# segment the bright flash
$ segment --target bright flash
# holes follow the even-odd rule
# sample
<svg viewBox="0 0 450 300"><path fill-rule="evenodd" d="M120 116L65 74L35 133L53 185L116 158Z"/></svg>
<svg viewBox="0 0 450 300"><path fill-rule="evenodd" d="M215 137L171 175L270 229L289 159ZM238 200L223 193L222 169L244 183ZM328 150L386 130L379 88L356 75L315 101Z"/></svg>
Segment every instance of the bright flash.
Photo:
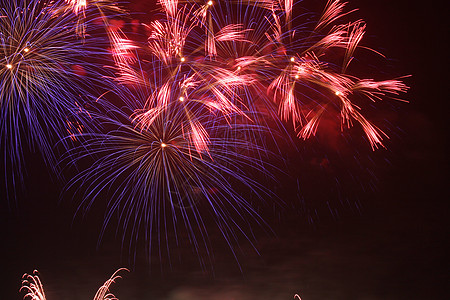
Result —
<svg viewBox="0 0 450 300"><path fill-rule="evenodd" d="M186 58L185 60L185 57L181 57L181 60L180 58L181 62L185 62Z"/></svg>
<svg viewBox="0 0 450 300"><path fill-rule="evenodd" d="M335 94L337 96L339 96L343 94L339 91L336 91Z"/></svg>
<svg viewBox="0 0 450 300"><path fill-rule="evenodd" d="M182 95L180 98L179 96L179 101L183 102L185 99Z"/></svg>
<svg viewBox="0 0 450 300"><path fill-rule="evenodd" d="M294 62L295 61L295 57L291 57L290 60L292 62Z"/></svg>
<svg viewBox="0 0 450 300"><path fill-rule="evenodd" d="M213 5L213 1L208 1L207 4L208 6L212 6Z"/></svg>
<svg viewBox="0 0 450 300"><path fill-rule="evenodd" d="M11 64L7 64L6 66L8 69L12 69L12 65Z"/></svg>
<svg viewBox="0 0 450 300"><path fill-rule="evenodd" d="M238 65L237 70L241 70L241 66L239 66Z"/></svg>
<svg viewBox="0 0 450 300"><path fill-rule="evenodd" d="M299 75L297 73L295 76L296 79L299 79Z"/></svg>
<svg viewBox="0 0 450 300"><path fill-rule="evenodd" d="M163 148L167 147L167 144L163 143L161 143L161 148Z"/></svg>
<svg viewBox="0 0 450 300"><path fill-rule="evenodd" d="M24 52L28 53L30 49L28 48L24 48Z"/></svg>

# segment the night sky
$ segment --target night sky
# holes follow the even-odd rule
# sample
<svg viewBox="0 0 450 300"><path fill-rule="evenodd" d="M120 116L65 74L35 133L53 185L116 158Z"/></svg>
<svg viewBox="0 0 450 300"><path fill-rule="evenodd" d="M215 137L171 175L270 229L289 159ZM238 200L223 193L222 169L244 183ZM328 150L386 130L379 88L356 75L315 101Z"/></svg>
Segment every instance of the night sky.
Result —
<svg viewBox="0 0 450 300"><path fill-rule="evenodd" d="M304 195L298 196L297 184L287 181L278 192L288 207L264 215L275 233L255 232L257 253L243 240L238 256L242 271L220 237L212 235L214 255L213 268L202 269L188 247L175 250L171 268L167 259L155 256L149 265L143 251L138 250L135 263L130 263L128 253L121 253L121 241L111 230L98 248L97 241L103 213L94 211L85 218L73 218L77 203L61 195L62 185L49 175L39 154L26 153L26 189L17 195L19 210L8 211L6 193L2 191L0 207L1 264L0 299L22 299L18 292L21 276L36 269L40 272L48 300L92 299L98 287L118 268L125 267L132 269L112 287L112 291L120 300L143 299L167 300L198 299L274 300L291 299L297 293L305 300L344 299L444 299L449 281L448 246L449 227L448 158L448 107L445 82L447 78L448 54L444 45L449 34L444 14L444 4L430 3L417 4L413 1L386 1L350 0L349 8L359 8L352 19L361 18L367 22L367 35L364 42L387 56L385 71L392 77L410 75L405 81L411 88L404 98L411 102L387 105L385 115L393 125L387 147L373 154L375 164L376 188L364 189L348 179L345 160L336 162L334 171L341 180L341 191L331 184L321 184L332 177L312 170L300 184ZM359 210L342 208L337 216L332 216L321 204L340 200L339 193L361 206ZM301 200L313 207L316 202L320 214L308 223L308 213L299 209ZM146 5L140 0L130 4L131 10L146 12ZM301 165L304 161L290 156L289 161ZM371 149L367 146L360 151L370 155ZM335 161L330 153L330 164ZM311 162L307 154L304 160ZM366 176L356 172L354 176Z"/></svg>

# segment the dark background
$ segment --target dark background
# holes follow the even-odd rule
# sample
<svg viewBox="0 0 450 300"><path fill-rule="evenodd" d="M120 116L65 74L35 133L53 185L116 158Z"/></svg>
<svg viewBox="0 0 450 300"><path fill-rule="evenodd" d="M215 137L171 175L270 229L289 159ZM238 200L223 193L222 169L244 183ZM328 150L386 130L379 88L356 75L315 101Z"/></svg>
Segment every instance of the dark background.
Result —
<svg viewBox="0 0 450 300"><path fill-rule="evenodd" d="M384 1L350 0L349 8L358 7L357 16L363 18L368 24L365 42L390 58L386 65L393 76L412 75L406 82L411 88L406 97L411 103L396 106L394 134L387 144L388 150L374 156L389 158L389 164L377 171L377 188L354 195L361 207L360 211L343 211L339 217L331 218L325 213L310 225L301 212L287 211L269 221L277 236L259 235L256 245L261 254L256 254L247 243L243 243L240 258L242 273L226 247L215 249L214 272L200 268L195 258L189 257L190 249L180 250L182 260L169 269L166 262L154 263L151 272L143 257L138 256L134 269L113 287L113 293L121 299L292 299L296 292L305 300L324 299L445 299L449 283L448 246L448 167L447 144L448 136L447 75L448 63L446 47L448 28L445 13L449 11L442 2L418 3L411 1ZM28 173L25 191L18 198L20 209L12 213L8 211L2 198L1 225L1 279L0 299L20 299L18 291L22 274L36 269L40 271L48 299L91 299L99 286L119 267L130 267L126 254L121 254L119 239L108 236L98 250L96 246L101 216L90 215L84 220L73 218L75 204L67 200L58 205L61 186L49 176L39 156L30 154L27 159ZM335 197L337 192L311 180L306 192L321 191L319 201ZM299 201L295 189L285 191L285 201ZM130 5L134 11L147 11L146 5L135 2Z"/></svg>

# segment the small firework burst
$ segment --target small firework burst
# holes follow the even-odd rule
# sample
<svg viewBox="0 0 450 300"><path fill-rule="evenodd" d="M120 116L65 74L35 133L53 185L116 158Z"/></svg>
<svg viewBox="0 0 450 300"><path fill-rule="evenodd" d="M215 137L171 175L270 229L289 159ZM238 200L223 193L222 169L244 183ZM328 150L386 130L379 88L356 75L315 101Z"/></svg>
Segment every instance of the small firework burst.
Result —
<svg viewBox="0 0 450 300"><path fill-rule="evenodd" d="M23 300L47 300L44 290L43 285L39 277L39 273L36 269L32 275L24 274L22 278L22 283L21 287L19 291L25 293ZM118 300L110 291L110 286L118 279L122 278L119 273L123 271L130 271L125 268L120 268L114 272L112 276L98 289L93 299L94 300Z"/></svg>
<svg viewBox="0 0 450 300"><path fill-rule="evenodd" d="M23 298L25 300L27 299L32 300L46 300L46 298L43 286L39 277L39 274L37 270L33 271L33 275L25 274L23 275L22 280L22 284L20 290L20 292L25 292L25 294Z"/></svg>

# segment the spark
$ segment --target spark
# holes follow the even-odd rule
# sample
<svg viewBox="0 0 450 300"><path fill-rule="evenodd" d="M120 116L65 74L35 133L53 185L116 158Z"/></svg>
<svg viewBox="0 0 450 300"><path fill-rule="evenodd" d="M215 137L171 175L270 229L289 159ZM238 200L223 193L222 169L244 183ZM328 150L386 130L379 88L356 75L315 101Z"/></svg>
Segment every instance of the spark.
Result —
<svg viewBox="0 0 450 300"><path fill-rule="evenodd" d="M31 300L46 300L46 298L44 290L43 285L40 279L37 271L35 270L32 275L26 274L23 275L22 280L22 284L20 290L19 289L20 292L25 291L24 300L29 298Z"/></svg>
<svg viewBox="0 0 450 300"><path fill-rule="evenodd" d="M85 59L86 56L104 58L109 54L104 50L107 41L93 32L89 38L83 39L78 38L75 30L77 19L71 12L62 9L66 5L64 1L10 0L3 1L0 10L4 17L0 18L0 65L4 66L0 70L0 138L3 159L8 166L5 180L13 191L23 183L24 162L23 153L27 148L40 152L50 170L57 171L57 154L54 148L58 142L64 149L72 143L64 139L71 130L68 124L75 123L83 124L84 129L92 128L88 115L79 109L76 103L95 97L92 91L113 85L111 78L112 73L103 68L104 64ZM89 72L85 81L72 71L74 66L80 66Z"/></svg>
<svg viewBox="0 0 450 300"><path fill-rule="evenodd" d="M39 272L37 270L33 270L33 275L27 274L22 275L22 283L19 292L24 292L25 294L23 298L25 300L47 300L45 293L43 285L39 276ZM120 268L114 272L110 278L98 289L93 299L94 300L118 300L110 291L110 286L118 280L123 277L119 275L120 272L125 271L129 272L129 270L125 268Z"/></svg>
<svg viewBox="0 0 450 300"><path fill-rule="evenodd" d="M277 137L278 132L287 133L291 130L300 139L310 138L320 131L323 120L335 120L336 133L359 125L372 150L382 146L387 134L365 115L365 104L405 93L409 89L401 80L391 79L378 81L357 77L347 72L361 46L366 28L364 21L341 22L341 18L350 13L344 10L347 4L337 0L328 0L322 16L313 23L298 24L301 19L293 20L294 1L237 1L232 3L159 0L162 17L146 25L148 35L145 43L131 40L120 30L108 31L113 62L117 73L115 80L121 88L114 89L114 100L103 99L95 103L103 109L88 111L94 120L109 129L104 132L74 132L71 138L80 141L80 146L70 150L68 157L77 162L90 155L96 155L96 162L72 179L70 186L84 183L79 212L87 212L101 193L112 192L113 196L108 200L102 234L111 223L113 216L119 216L117 222L130 240L137 239L143 225L150 252L153 240L152 235L158 234L159 252L165 241L168 253L172 243L161 236L170 231L175 233L182 227L187 230L190 242L199 254L202 246L209 252L208 233L197 203L204 201L230 247L239 232L248 236L239 225L250 220L260 222L257 210L230 182L234 182L260 197L266 190L249 175L250 171L272 178L264 158L271 152L258 142ZM120 101L122 109L116 106L115 101Z"/></svg>
<svg viewBox="0 0 450 300"><path fill-rule="evenodd" d="M188 119L183 110L169 107L144 126L136 125L140 120L128 115L126 110L115 108L111 104L105 103L111 113L110 117L100 114L91 113L94 119L108 125L112 130L105 134L83 132L75 135L77 140L84 141L80 147L75 148L67 155L72 159L77 153L80 160L92 151L99 156L92 166L72 179L71 186L89 182L89 186L83 186L80 190L87 191L80 206L80 213L95 202L96 196L109 189L120 190L109 202L102 232L108 227L112 216L118 213L122 216L119 222L123 225L128 224L134 228L133 233L122 232L134 243L141 228L145 225L149 252L155 247L166 249L169 256L173 240L162 240L156 245L152 244L152 235L161 236L161 232L177 232L185 229L197 253L205 251L210 252L208 241L209 230L204 225L204 217L196 203L201 199L216 221L231 250L239 232L245 235L241 227L253 223L265 226L252 204L239 193L228 183L232 181L256 195L261 195L270 192L252 179L248 174L255 172L268 175L269 165L261 159L270 153L247 138L239 137L236 133L252 131L255 136L265 127L234 123L231 128L222 116L209 121L206 117L194 119ZM139 107L144 99L134 99L133 104ZM111 170L100 176L91 176L105 169ZM122 178L121 174L129 174L128 178ZM169 220L183 220L174 224ZM148 220L143 224L137 220ZM238 216L232 215L238 211Z"/></svg>

